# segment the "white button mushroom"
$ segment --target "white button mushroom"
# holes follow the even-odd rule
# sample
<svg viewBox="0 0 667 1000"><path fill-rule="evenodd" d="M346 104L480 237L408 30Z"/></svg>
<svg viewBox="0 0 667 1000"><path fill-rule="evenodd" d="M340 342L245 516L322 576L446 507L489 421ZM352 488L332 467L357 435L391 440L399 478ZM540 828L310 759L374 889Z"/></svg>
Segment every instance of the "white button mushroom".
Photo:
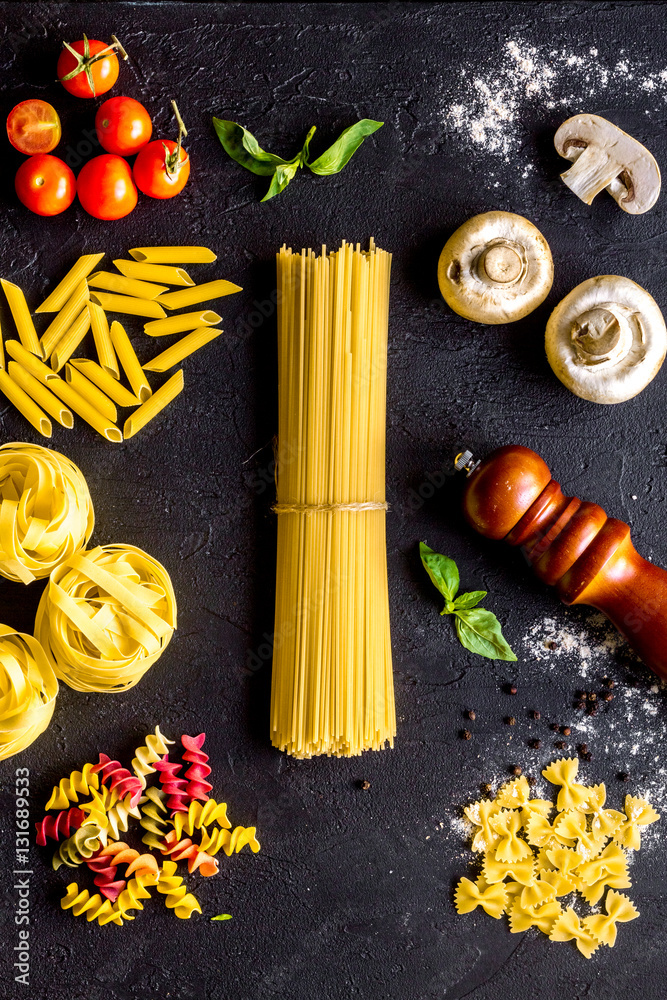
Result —
<svg viewBox="0 0 667 1000"><path fill-rule="evenodd" d="M525 218L509 212L493 211L472 217L449 238L441 253L438 266L438 279L441 292L450 308L465 318L486 324L497 324L515 321L529 314L546 298L553 281L553 261L547 242L537 228Z"/></svg>
<svg viewBox="0 0 667 1000"><path fill-rule="evenodd" d="M561 175L561 179L581 200L590 205L597 194L605 188L625 212L632 214L644 214L654 205L660 193L661 177L658 165L651 153L635 139L602 117L590 114L580 114L565 121L556 132L554 142L557 153L573 162L573 166Z"/></svg>
<svg viewBox="0 0 667 1000"><path fill-rule="evenodd" d="M559 379L577 396L597 403L619 403L636 396L655 377L663 362L667 349L667 332L661 311L649 293L628 278L611 275L603 275L588 279L573 289L555 308L548 321L546 331L546 351L549 363Z"/></svg>

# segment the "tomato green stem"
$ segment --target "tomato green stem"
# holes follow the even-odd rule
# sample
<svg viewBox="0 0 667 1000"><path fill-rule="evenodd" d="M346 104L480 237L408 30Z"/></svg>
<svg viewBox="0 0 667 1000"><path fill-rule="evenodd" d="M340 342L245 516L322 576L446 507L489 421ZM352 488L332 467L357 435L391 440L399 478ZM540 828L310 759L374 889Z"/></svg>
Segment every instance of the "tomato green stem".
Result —
<svg viewBox="0 0 667 1000"><path fill-rule="evenodd" d="M113 41L98 53L91 57L89 40L84 33L83 37L84 51L83 55L79 53L67 42L63 40L63 45L77 61L76 67L67 74L60 78L60 82L65 82L84 72L93 95L96 96L94 81L91 70L92 65L117 49L126 61L129 56L115 35L111 36Z"/></svg>
<svg viewBox="0 0 667 1000"><path fill-rule="evenodd" d="M171 104L178 124L179 131L176 150L170 152L165 144L162 145L165 150L165 164L166 172L169 177L174 177L178 175L182 165L180 158L182 139L188 135L187 130L184 124L175 100L171 100Z"/></svg>

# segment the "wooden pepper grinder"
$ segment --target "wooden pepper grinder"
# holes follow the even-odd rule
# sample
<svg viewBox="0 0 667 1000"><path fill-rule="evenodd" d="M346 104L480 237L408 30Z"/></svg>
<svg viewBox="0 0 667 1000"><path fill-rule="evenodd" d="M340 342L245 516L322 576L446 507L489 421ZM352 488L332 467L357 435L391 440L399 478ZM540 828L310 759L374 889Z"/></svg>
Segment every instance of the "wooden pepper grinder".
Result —
<svg viewBox="0 0 667 1000"><path fill-rule="evenodd" d="M454 463L457 470L465 469L469 477L463 500L464 513L470 524L485 537L504 540L515 546L520 546L540 579L555 586L564 604L589 604L604 613L625 637L645 663L659 675L667 680L667 572L642 558L631 543L629 525L607 515L598 504L564 496L541 457L526 447L512 445L496 449L484 461L475 461L469 450L460 454Z"/></svg>

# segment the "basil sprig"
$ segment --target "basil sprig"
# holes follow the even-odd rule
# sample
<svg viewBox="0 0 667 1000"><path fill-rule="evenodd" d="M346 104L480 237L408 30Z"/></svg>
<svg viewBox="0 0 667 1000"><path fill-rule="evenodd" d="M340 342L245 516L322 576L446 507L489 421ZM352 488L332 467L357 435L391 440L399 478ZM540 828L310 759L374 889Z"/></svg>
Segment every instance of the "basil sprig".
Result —
<svg viewBox="0 0 667 1000"><path fill-rule="evenodd" d="M327 176L340 172L346 165L367 136L378 130L385 123L363 119L344 130L336 141L327 150L314 160L310 160L309 145L317 126L310 128L301 150L289 161L263 150L250 132L239 124L213 117L213 125L223 147L230 157L256 175L272 177L270 187L262 201L267 201L284 190L296 174L297 170L305 166L314 174Z"/></svg>
<svg viewBox="0 0 667 1000"><path fill-rule="evenodd" d="M517 661L516 656L503 636L500 623L493 613L478 606L487 595L486 591L472 591L456 596L460 585L459 570L453 560L430 549L425 543L421 542L420 547L421 560L432 582L446 600L441 615L453 614L455 618L456 631L461 644L473 653L492 659L511 661Z"/></svg>

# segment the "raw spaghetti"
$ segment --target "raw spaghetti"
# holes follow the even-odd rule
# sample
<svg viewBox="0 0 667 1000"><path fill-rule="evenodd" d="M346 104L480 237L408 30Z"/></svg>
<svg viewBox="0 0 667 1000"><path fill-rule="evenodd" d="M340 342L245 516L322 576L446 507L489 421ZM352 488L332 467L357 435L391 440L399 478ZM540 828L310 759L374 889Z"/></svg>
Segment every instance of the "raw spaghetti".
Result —
<svg viewBox="0 0 667 1000"><path fill-rule="evenodd" d="M371 243L367 253L344 242L338 252L303 250L299 255L284 247L277 256L279 302L278 319L279 430L277 482L278 550L271 717L272 744L301 759L320 754L348 756L392 744L396 730L387 589L385 470L386 365L389 286L391 256Z"/></svg>

